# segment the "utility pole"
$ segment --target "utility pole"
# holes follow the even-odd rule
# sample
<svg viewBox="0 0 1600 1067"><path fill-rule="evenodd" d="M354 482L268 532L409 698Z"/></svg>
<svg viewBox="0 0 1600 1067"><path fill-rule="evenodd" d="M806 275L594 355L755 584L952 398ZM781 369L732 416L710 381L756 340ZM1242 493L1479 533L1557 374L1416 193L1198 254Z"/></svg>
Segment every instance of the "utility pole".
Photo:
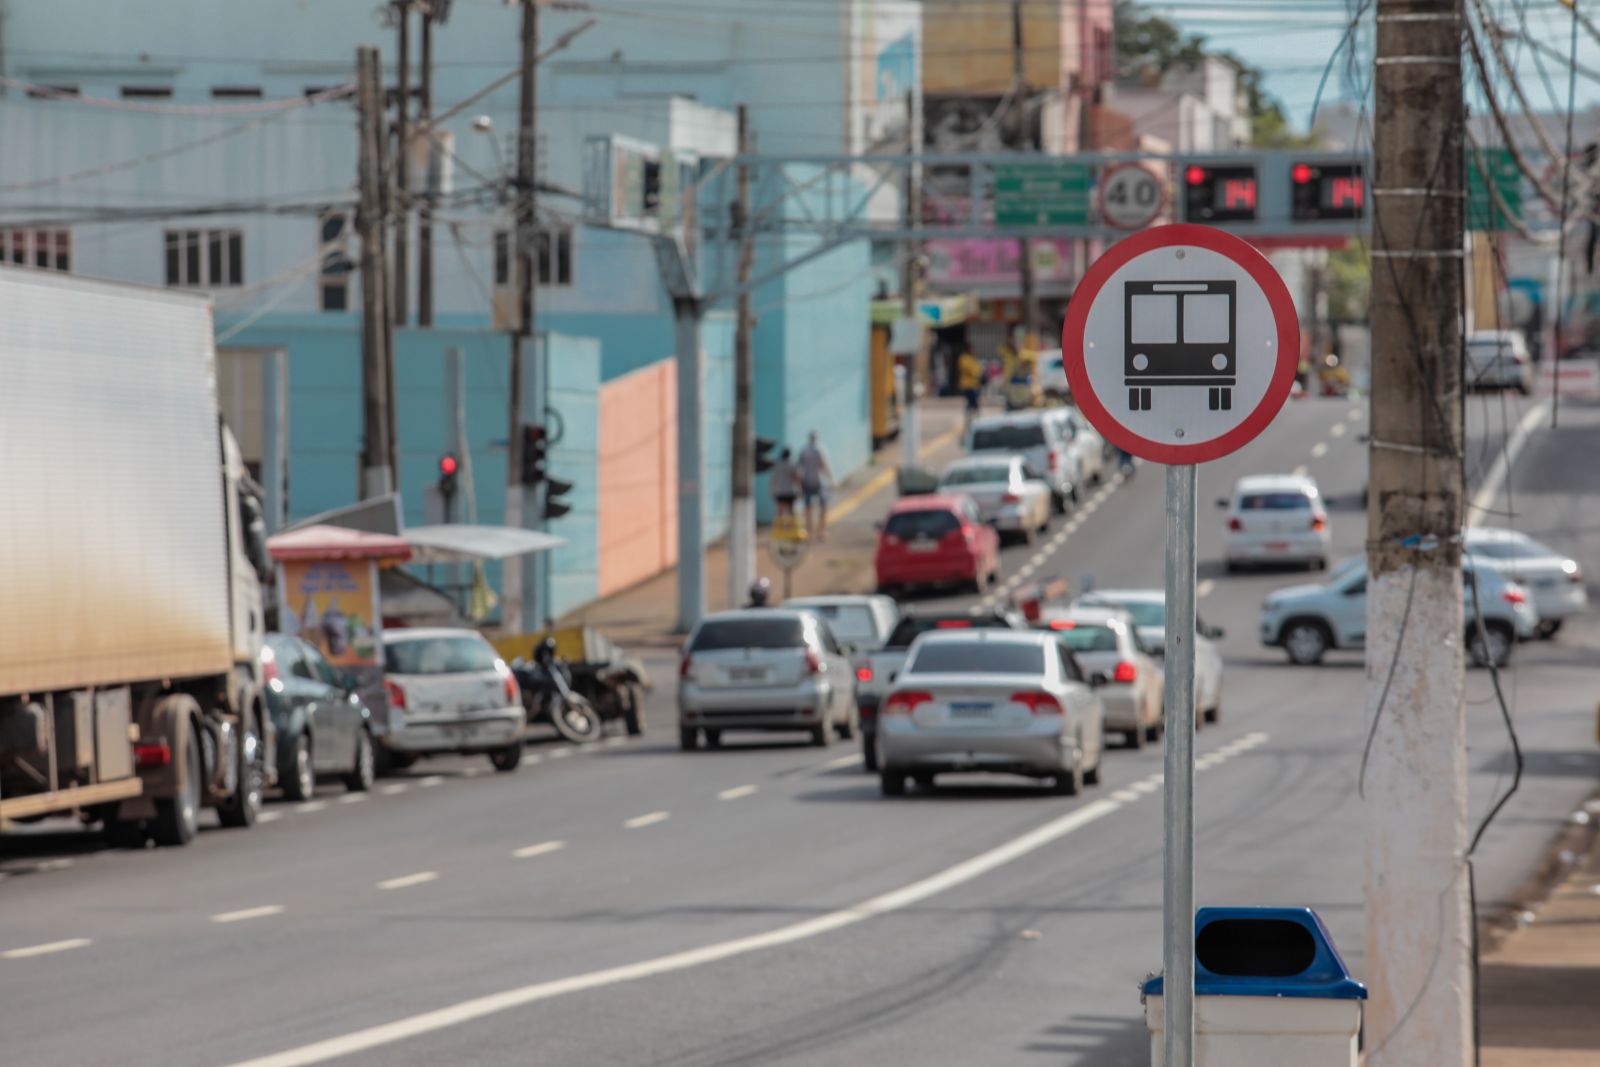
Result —
<svg viewBox="0 0 1600 1067"><path fill-rule="evenodd" d="M755 578L756 554L754 479L753 377L754 373L752 293L744 288L750 280L754 258L754 233L751 224L751 196L749 167L741 162L736 172L737 201L733 208L732 231L739 242L737 268L738 293L736 299L735 374L735 400L731 449L732 483L731 492L727 607L737 607ZM746 157L752 149L747 107L741 103L737 110L738 154Z"/></svg>
<svg viewBox="0 0 1600 1067"><path fill-rule="evenodd" d="M917 390L922 357L920 341L918 349L906 358L904 416L900 430L902 466L908 469L916 467L920 458L921 426ZM920 224L920 195L915 164L910 161L918 154L920 146L917 134L915 89L905 93L906 151L907 157L902 194L902 215L905 228L914 231ZM918 321L916 285L920 244L913 239L905 242L901 271L902 319L908 322Z"/></svg>
<svg viewBox="0 0 1600 1067"><path fill-rule="evenodd" d="M517 164L515 184L513 243L519 289L519 314L512 333L508 397L508 452L505 525L517 528L542 526L542 517L528 515L522 478L525 375L529 374L527 350L532 348L537 358L537 345L527 344L533 336L537 286L535 246L536 238L536 159L538 8L536 0L522 0L522 11ZM537 625L539 605L526 604L523 559L514 555L502 562L502 626L510 633L525 632ZM543 381L538 366L531 368L533 382Z"/></svg>
<svg viewBox="0 0 1600 1067"><path fill-rule="evenodd" d="M408 120L410 108L410 0L394 0L393 10L398 21L398 78L396 130L396 159L393 217L395 238L393 322L399 326L406 326L409 314L409 263L410 129Z"/></svg>
<svg viewBox="0 0 1600 1067"><path fill-rule="evenodd" d="M418 202L418 270L417 319L419 327L428 328L434 325L434 278L432 206L440 170L430 164L425 194ZM420 60L421 66L418 105L418 125L429 137L428 159L433 160L437 155L436 131L431 128L433 75L432 36L435 18L435 6L431 0L423 8L421 21Z"/></svg>
<svg viewBox="0 0 1600 1067"><path fill-rule="evenodd" d="M393 492L388 372L390 367L386 349L388 311L387 300L388 285L383 237L384 222L381 206L383 115L380 59L376 48L357 48L358 156L359 205L356 224L361 241L363 437L361 492L363 500Z"/></svg>
<svg viewBox="0 0 1600 1067"><path fill-rule="evenodd" d="M1368 1067L1469 1067L1474 1062L1472 932L1466 864L1468 799L1464 707L1461 535L1464 512L1462 346L1464 101L1460 57L1462 0L1378 0L1375 75L1372 288L1372 365L1367 602L1367 720L1372 734L1364 773L1366 946L1368 1003L1364 1033Z"/></svg>
<svg viewBox="0 0 1600 1067"><path fill-rule="evenodd" d="M1012 97L1010 109L1015 119L1013 148L1021 149L1038 147L1024 144L1024 131L1022 121L1025 111L1025 80L1022 0L1011 0L1012 36ZM1025 332L1037 339L1037 319L1034 276L1030 240L1024 237L1018 240L1022 322Z"/></svg>

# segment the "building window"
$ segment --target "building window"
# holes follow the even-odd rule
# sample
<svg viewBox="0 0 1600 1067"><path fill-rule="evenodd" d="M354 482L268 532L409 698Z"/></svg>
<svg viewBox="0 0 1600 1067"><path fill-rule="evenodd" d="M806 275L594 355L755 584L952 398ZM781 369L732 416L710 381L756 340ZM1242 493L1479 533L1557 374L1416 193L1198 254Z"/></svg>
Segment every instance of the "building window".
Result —
<svg viewBox="0 0 1600 1067"><path fill-rule="evenodd" d="M71 235L68 229L29 229L17 228L0 230L0 259L13 264L63 271L71 271Z"/></svg>
<svg viewBox="0 0 1600 1067"><path fill-rule="evenodd" d="M199 230L168 230L165 235L166 284L170 286L181 287L220 288L243 285L242 232L238 230Z"/></svg>
<svg viewBox="0 0 1600 1067"><path fill-rule="evenodd" d="M123 99L170 99L173 95L173 89L169 86L123 86L120 91Z"/></svg>
<svg viewBox="0 0 1600 1067"><path fill-rule="evenodd" d="M212 88L211 92L212 98L227 99L261 99L264 91L259 87L243 86L217 86Z"/></svg>
<svg viewBox="0 0 1600 1067"><path fill-rule="evenodd" d="M537 270L540 287L571 287L573 283L573 228L568 225L544 229L535 236ZM512 285L513 267L511 251L512 244L510 231L498 230L494 237L494 277L496 286Z"/></svg>
<svg viewBox="0 0 1600 1067"><path fill-rule="evenodd" d="M351 274L354 268L349 252L350 215L341 209L322 212L318 222L320 266L319 277L319 305L322 311L347 311L350 305L349 296Z"/></svg>

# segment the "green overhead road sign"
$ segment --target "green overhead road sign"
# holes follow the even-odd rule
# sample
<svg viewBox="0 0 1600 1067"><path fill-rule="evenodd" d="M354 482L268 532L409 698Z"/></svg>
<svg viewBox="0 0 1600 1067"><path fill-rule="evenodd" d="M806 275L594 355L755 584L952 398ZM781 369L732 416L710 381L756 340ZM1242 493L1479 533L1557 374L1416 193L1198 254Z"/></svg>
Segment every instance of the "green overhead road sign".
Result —
<svg viewBox="0 0 1600 1067"><path fill-rule="evenodd" d="M1095 168L1090 164L1061 161L1035 163L997 164L994 169L994 200L996 226L1033 226L1046 225L1081 226L1089 224Z"/></svg>
<svg viewBox="0 0 1600 1067"><path fill-rule="evenodd" d="M1522 176L1510 149L1503 148L1468 149L1466 164L1466 186L1467 190L1466 229L1476 231L1504 230L1513 228L1512 218L1507 216L1507 208L1513 218L1522 218ZM1486 176L1499 193L1499 202L1492 196Z"/></svg>

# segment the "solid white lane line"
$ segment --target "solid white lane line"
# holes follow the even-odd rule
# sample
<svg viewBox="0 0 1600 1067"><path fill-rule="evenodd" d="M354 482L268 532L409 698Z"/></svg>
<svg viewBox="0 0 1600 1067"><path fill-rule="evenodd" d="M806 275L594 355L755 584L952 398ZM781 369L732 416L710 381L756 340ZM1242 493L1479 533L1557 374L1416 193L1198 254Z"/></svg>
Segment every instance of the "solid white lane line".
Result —
<svg viewBox="0 0 1600 1067"><path fill-rule="evenodd" d="M1311 448L1311 456L1315 459L1323 457L1327 454L1329 447L1326 442L1318 442Z"/></svg>
<svg viewBox="0 0 1600 1067"><path fill-rule="evenodd" d="M33 871L40 873L70 868L74 861L67 858L59 858L37 862L34 866Z"/></svg>
<svg viewBox="0 0 1600 1067"><path fill-rule="evenodd" d="M1292 472L1296 477L1304 477L1309 473L1309 469L1305 464L1295 466Z"/></svg>
<svg viewBox="0 0 1600 1067"><path fill-rule="evenodd" d="M366 794L362 793L348 793L339 798L338 803L347 805L359 803L366 800Z"/></svg>
<svg viewBox="0 0 1600 1067"><path fill-rule="evenodd" d="M507 990L239 1063L229 1067L303 1067L387 1045L557 997L679 971L813 938L906 908L971 881L1034 852L1123 808L1120 803L1103 798L1060 816L1027 833L933 875L849 907L765 932L634 963Z"/></svg>
<svg viewBox="0 0 1600 1067"><path fill-rule="evenodd" d="M863 756L858 753L851 755L843 756L827 762L821 765L819 770L825 771L852 766L862 762Z"/></svg>
<svg viewBox="0 0 1600 1067"><path fill-rule="evenodd" d="M1330 428L1329 432L1332 437L1341 437L1346 431L1346 427L1344 423L1335 423Z"/></svg>
<svg viewBox="0 0 1600 1067"><path fill-rule="evenodd" d="M608 747L619 747L628 743L629 738L624 736L614 736L606 739L603 743Z"/></svg>
<svg viewBox="0 0 1600 1067"><path fill-rule="evenodd" d="M210 917L210 921L217 924L225 924L268 917L280 914L285 911L284 906L276 905L268 905L216 914Z"/></svg>
<svg viewBox="0 0 1600 1067"><path fill-rule="evenodd" d="M1229 758L1226 754L1213 753L1199 758L1195 762L1195 768L1198 770L1204 770L1215 766Z"/></svg>
<svg viewBox="0 0 1600 1067"><path fill-rule="evenodd" d="M1509 472L1532 430L1541 421L1547 417L1550 405L1548 401L1541 401L1530 408L1509 435L1478 490L1473 494L1467 520L1468 526L1477 525L1491 510Z"/></svg>
<svg viewBox="0 0 1600 1067"><path fill-rule="evenodd" d="M757 792L758 787L752 784L747 784L720 791L717 795L718 799L726 801L743 798L752 795Z"/></svg>
<svg viewBox="0 0 1600 1067"><path fill-rule="evenodd" d="M1142 795L1156 791L1161 787L1159 781L1151 781L1147 779L1133 783L1128 788L1137 793Z"/></svg>
<svg viewBox="0 0 1600 1067"><path fill-rule="evenodd" d="M438 786L444 782L444 777L437 775L432 775L422 779L416 784L421 788L429 788Z"/></svg>
<svg viewBox="0 0 1600 1067"><path fill-rule="evenodd" d="M1111 794L1111 798L1122 803L1130 803L1137 800L1141 794L1130 788L1124 788L1115 791Z"/></svg>
<svg viewBox="0 0 1600 1067"><path fill-rule="evenodd" d="M1200 581L1196 588L1196 594L1197 598L1203 598L1209 595L1215 588L1216 584L1214 580L1209 578Z"/></svg>
<svg viewBox="0 0 1600 1067"><path fill-rule="evenodd" d="M8 950L0 952L0 958L9 959L20 959L58 953L88 946L93 943L89 938L75 938Z"/></svg>
<svg viewBox="0 0 1600 1067"><path fill-rule="evenodd" d="M309 801L297 805L294 810L299 813L313 813L325 810L328 804L324 801Z"/></svg>
<svg viewBox="0 0 1600 1067"><path fill-rule="evenodd" d="M282 818L282 812L276 811L267 811L259 813L257 817L257 823L268 823L276 821Z"/></svg>
<svg viewBox="0 0 1600 1067"><path fill-rule="evenodd" d="M512 852L513 857L519 859L526 859L548 854L563 849L566 843L560 840L553 840L517 849Z"/></svg>
<svg viewBox="0 0 1600 1067"><path fill-rule="evenodd" d="M396 783L381 787L380 791L383 795L390 796L398 795L408 791L410 785Z"/></svg>
<svg viewBox="0 0 1600 1067"><path fill-rule="evenodd" d="M670 818L670 813L666 811L656 811L625 820L623 824L626 829L639 829L663 822Z"/></svg>
<svg viewBox="0 0 1600 1067"><path fill-rule="evenodd" d="M463 769L461 773L467 777L476 777L488 773L487 769L479 766L472 766Z"/></svg>
<svg viewBox="0 0 1600 1067"><path fill-rule="evenodd" d="M379 890L396 890L435 881L439 876L438 872L424 871L379 882L376 886Z"/></svg>

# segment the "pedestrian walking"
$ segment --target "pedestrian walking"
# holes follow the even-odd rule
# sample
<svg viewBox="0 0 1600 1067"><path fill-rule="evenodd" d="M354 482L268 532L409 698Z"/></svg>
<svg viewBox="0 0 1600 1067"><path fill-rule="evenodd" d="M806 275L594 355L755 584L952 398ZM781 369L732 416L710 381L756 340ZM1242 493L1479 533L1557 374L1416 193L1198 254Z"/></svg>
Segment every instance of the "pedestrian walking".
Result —
<svg viewBox="0 0 1600 1067"><path fill-rule="evenodd" d="M781 519L794 519L794 503L798 495L799 485L798 472L793 461L793 453L789 447L784 447L769 474L768 488L775 504L777 516Z"/></svg>
<svg viewBox="0 0 1600 1067"><path fill-rule="evenodd" d="M807 444L800 453L798 459L798 470L805 511L807 537L819 541L825 540L827 520L827 495L833 481L833 476L825 448L820 444L817 430L809 432Z"/></svg>
<svg viewBox="0 0 1600 1067"><path fill-rule="evenodd" d="M958 379L959 388L965 399L965 421L969 424L978 415L980 394L983 382L983 367L968 347L964 347L957 361Z"/></svg>

